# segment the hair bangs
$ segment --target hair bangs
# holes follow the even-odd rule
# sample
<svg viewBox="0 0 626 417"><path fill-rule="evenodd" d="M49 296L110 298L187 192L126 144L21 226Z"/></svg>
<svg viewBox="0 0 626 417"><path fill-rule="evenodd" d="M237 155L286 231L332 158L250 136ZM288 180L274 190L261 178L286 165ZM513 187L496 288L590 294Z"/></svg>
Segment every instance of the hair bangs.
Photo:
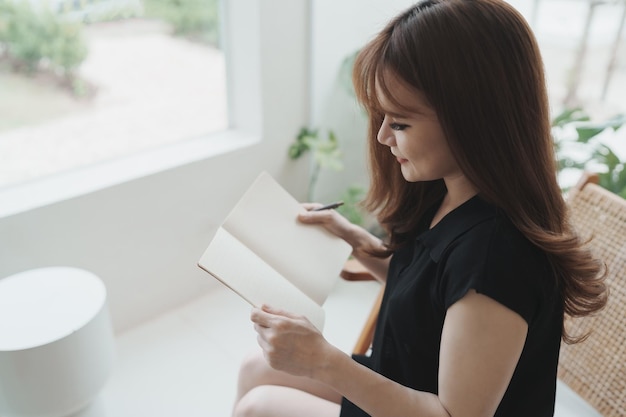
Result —
<svg viewBox="0 0 626 417"><path fill-rule="evenodd" d="M381 69L383 65L383 50L385 46L380 39L376 39L362 49L358 54L353 67L353 83L357 100L364 108L370 117L377 119L382 119L384 112L376 91L377 85L379 81Z"/></svg>

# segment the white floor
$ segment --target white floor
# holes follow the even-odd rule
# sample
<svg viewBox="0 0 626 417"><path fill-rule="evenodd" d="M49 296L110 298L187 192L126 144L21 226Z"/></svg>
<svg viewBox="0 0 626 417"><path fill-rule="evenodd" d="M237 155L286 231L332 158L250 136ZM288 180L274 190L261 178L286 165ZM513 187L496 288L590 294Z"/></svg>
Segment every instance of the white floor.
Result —
<svg viewBox="0 0 626 417"><path fill-rule="evenodd" d="M250 306L228 290L220 287L215 291L203 296L176 310L170 312L118 336L117 341L117 361L111 377L103 391L102 402L107 417L229 417L234 396L238 367L242 358L256 346L255 334L248 318L250 311ZM350 283L340 280L324 306L327 314L324 334L328 341L346 351L350 351L372 303L379 286L375 282L360 283Z"/></svg>

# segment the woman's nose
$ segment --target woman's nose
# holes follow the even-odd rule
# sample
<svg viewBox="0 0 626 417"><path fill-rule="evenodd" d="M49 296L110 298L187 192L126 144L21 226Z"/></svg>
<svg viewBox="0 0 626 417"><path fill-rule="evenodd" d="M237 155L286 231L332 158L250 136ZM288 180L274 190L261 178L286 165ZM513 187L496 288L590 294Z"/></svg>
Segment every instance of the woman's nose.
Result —
<svg viewBox="0 0 626 417"><path fill-rule="evenodd" d="M377 134L377 141L382 144L388 146L393 146L393 142L395 139L393 132L389 125L387 117L385 117L381 125Z"/></svg>

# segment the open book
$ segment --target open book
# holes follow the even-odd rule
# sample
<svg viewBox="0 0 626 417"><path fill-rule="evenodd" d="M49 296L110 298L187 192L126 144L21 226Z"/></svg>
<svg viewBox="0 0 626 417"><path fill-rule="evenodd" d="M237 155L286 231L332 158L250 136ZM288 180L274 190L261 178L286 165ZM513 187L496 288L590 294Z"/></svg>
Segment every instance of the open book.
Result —
<svg viewBox="0 0 626 417"><path fill-rule="evenodd" d="M320 226L299 224L297 214L306 210L266 172L260 175L235 206L219 228L199 261L198 265L255 307L265 304L307 317L319 330L323 330L324 316L323 304L334 285L345 262L352 250L351 246Z"/></svg>

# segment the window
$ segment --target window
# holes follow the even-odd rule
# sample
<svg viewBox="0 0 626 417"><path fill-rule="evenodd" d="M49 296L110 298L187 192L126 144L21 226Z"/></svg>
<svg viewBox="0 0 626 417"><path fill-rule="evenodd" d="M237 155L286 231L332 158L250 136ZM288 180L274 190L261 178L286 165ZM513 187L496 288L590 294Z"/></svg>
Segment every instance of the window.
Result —
<svg viewBox="0 0 626 417"><path fill-rule="evenodd" d="M37 218L38 213L48 213L47 207L85 210L83 205L98 200L104 207L117 198L125 202L130 195L139 195L141 203L154 201L147 197L155 193L160 198L174 190L185 195L176 199L185 212L178 219L189 217L188 207L204 207L196 200L224 191L223 185L233 190L243 186L261 170L272 172L289 172L282 177L292 189L298 187L299 177L293 174L294 167L285 167L286 150L292 141L294 133L307 123L309 113L310 89L308 66L309 46L309 15L308 0L229 0L223 2L223 25L227 74L228 110L228 130L156 148L152 150L91 165L83 169L76 169L11 186L0 187L0 230L5 223L15 230L11 219L23 218L27 211ZM238 174L223 182L225 170L232 170ZM204 193L198 193L199 185L204 189Z"/></svg>
<svg viewBox="0 0 626 417"><path fill-rule="evenodd" d="M17 0L0 0L0 82L3 86L0 105L0 187L17 184L44 176L109 160L223 130L228 126L225 61L219 30L220 0L90 0L82 1L60 0L36 3Z"/></svg>

